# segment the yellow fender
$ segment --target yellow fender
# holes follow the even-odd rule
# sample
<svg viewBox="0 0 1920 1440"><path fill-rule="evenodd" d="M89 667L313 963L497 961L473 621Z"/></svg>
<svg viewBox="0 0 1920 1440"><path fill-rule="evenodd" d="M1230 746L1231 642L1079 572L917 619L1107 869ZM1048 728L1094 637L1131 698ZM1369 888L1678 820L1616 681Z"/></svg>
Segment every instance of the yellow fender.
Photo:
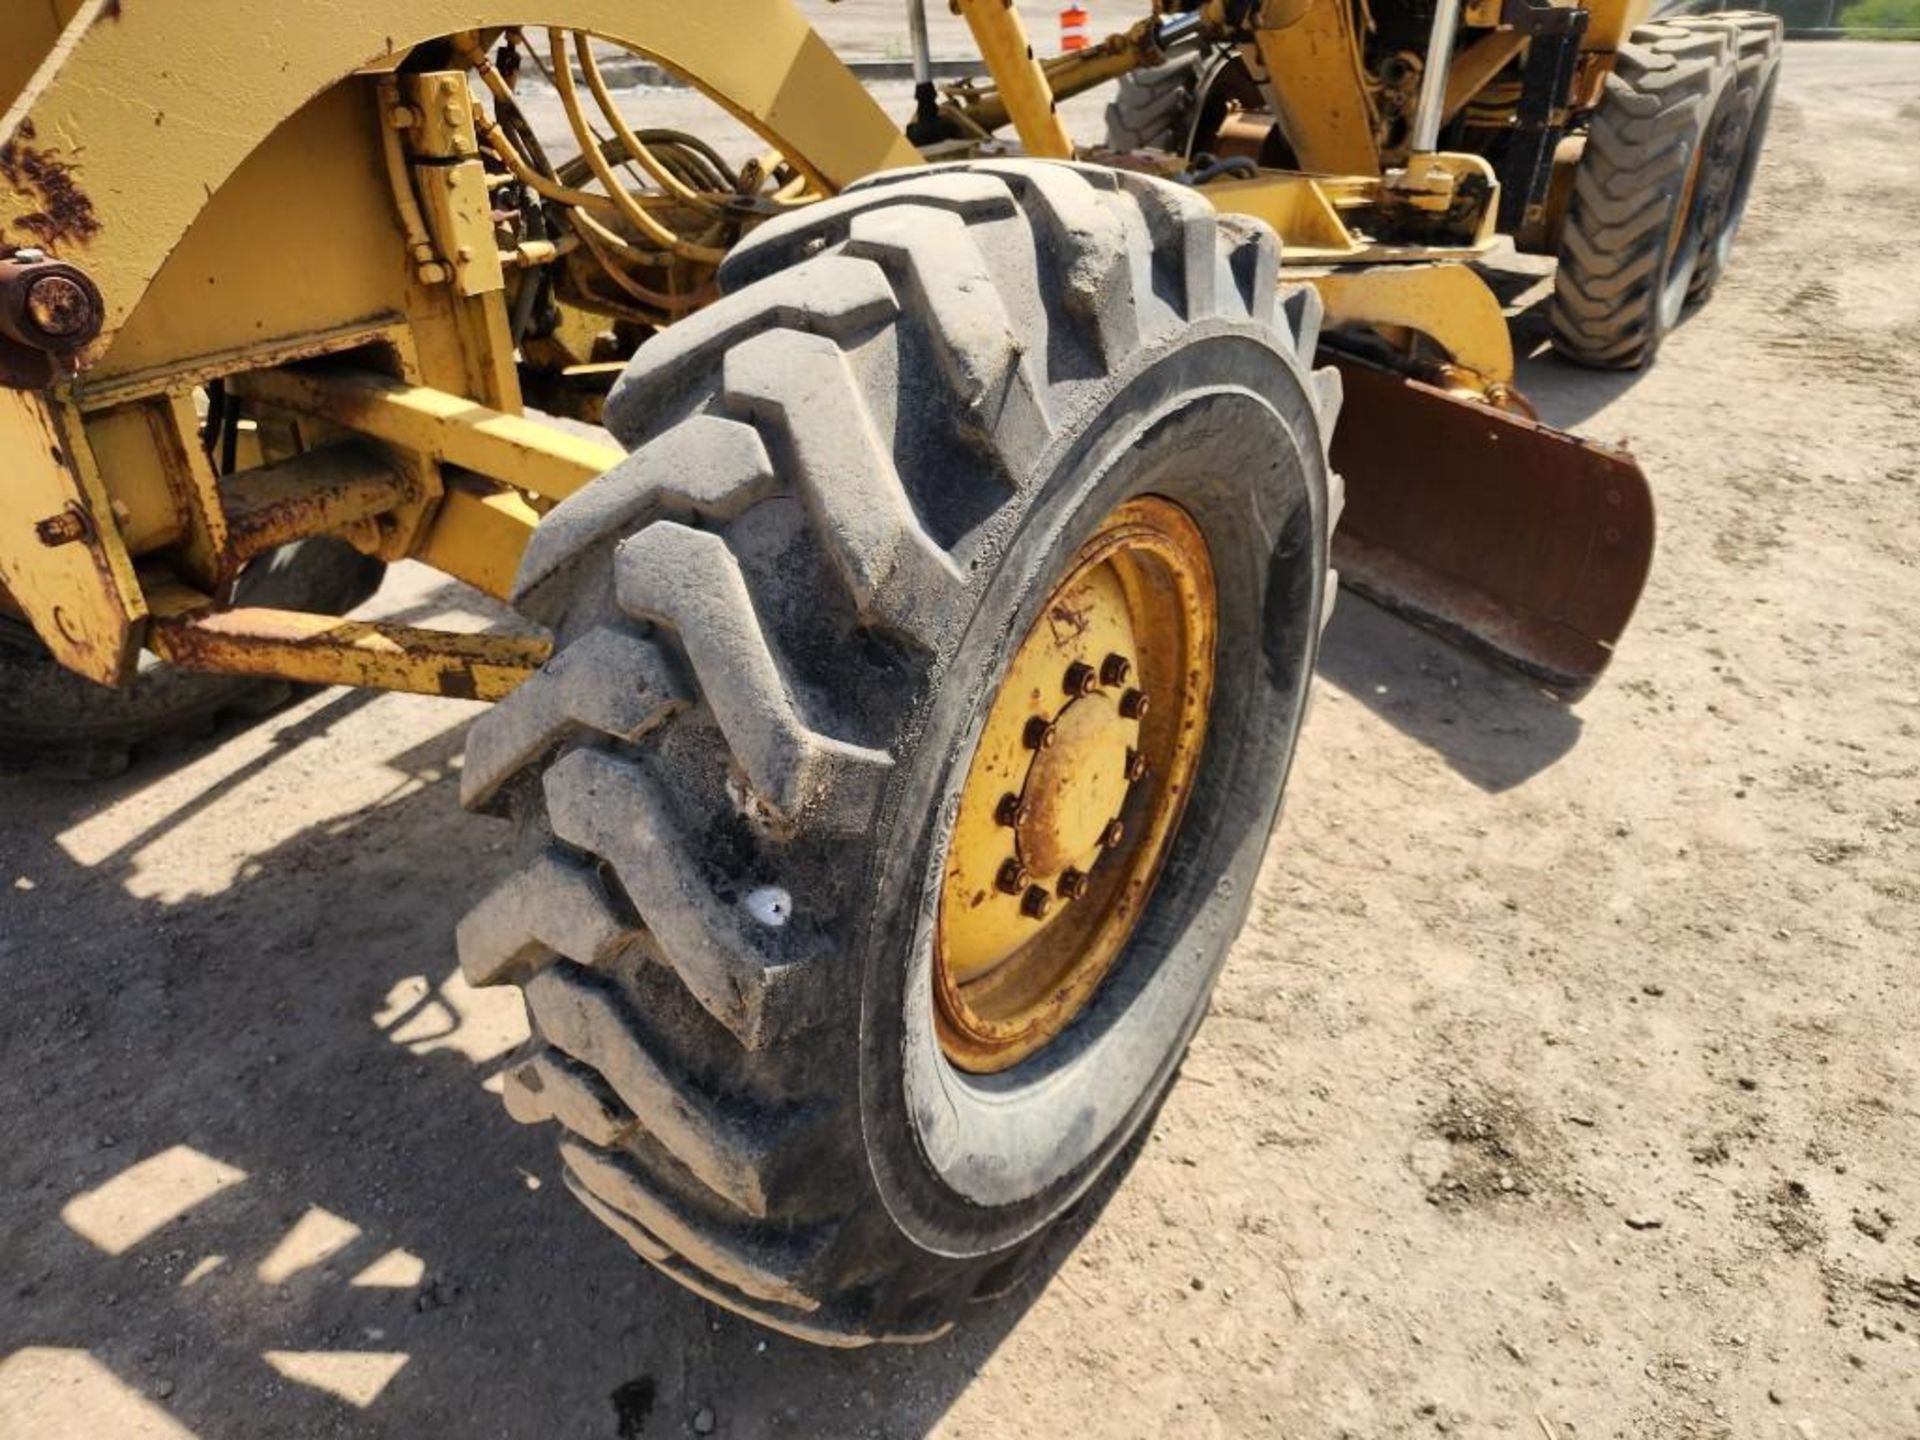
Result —
<svg viewBox="0 0 1920 1440"><path fill-rule="evenodd" d="M88 0L0 122L0 244L35 246L83 267L104 292L106 321L93 353L102 354L207 201L275 127L314 98L357 71L389 65L416 44L446 35L513 24L566 26L623 42L689 81L780 149L817 183L834 190L877 170L919 163L917 151L789 0L729 0L725 5L665 0L335 0L321 6L272 0ZM0 49L8 49L15 21L0 19Z"/></svg>

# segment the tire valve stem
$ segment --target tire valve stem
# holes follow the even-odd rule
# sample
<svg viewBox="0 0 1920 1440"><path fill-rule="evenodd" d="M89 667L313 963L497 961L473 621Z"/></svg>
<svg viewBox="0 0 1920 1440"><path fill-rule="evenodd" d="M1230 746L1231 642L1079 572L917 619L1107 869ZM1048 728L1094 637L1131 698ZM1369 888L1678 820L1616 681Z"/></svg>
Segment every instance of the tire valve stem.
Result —
<svg viewBox="0 0 1920 1440"><path fill-rule="evenodd" d="M1125 685L1131 674L1131 662L1125 657L1115 652L1106 656L1102 663L1100 674L1101 684L1110 687L1119 687Z"/></svg>
<svg viewBox="0 0 1920 1440"><path fill-rule="evenodd" d="M1032 886L1026 890L1021 903L1022 914L1034 920L1044 919L1052 903L1052 896L1044 889L1038 886Z"/></svg>
<svg viewBox="0 0 1920 1440"><path fill-rule="evenodd" d="M1059 875L1056 887L1058 895L1065 900L1071 901L1080 899L1086 894L1089 882L1086 874L1077 869L1069 867Z"/></svg>
<svg viewBox="0 0 1920 1440"><path fill-rule="evenodd" d="M1010 895L1019 894L1028 888L1030 877L1029 872L1015 859L1009 859L1002 864L996 877L996 887L1002 892Z"/></svg>
<svg viewBox="0 0 1920 1440"><path fill-rule="evenodd" d="M1122 717L1129 719L1141 719L1146 715L1148 707L1148 695L1139 689L1128 689L1121 697L1118 708Z"/></svg>
<svg viewBox="0 0 1920 1440"><path fill-rule="evenodd" d="M1082 697L1092 694L1099 688L1100 678L1092 666L1082 661L1075 661L1067 669L1064 679L1064 689L1069 696Z"/></svg>

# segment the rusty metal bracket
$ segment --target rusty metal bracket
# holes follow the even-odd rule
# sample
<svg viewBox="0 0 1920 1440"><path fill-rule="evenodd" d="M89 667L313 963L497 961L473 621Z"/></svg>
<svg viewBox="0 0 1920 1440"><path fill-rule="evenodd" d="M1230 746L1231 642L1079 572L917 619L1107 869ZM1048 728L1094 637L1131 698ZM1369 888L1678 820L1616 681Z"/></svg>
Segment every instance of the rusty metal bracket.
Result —
<svg viewBox="0 0 1920 1440"><path fill-rule="evenodd" d="M208 597L174 584L161 584L148 593L153 612L146 643L156 655L185 670L271 677L311 684L340 685L489 701L502 699L539 668L551 654L551 643L543 637L457 633L263 608L213 609Z"/></svg>
<svg viewBox="0 0 1920 1440"><path fill-rule="evenodd" d="M412 487L405 470L380 448L362 442L352 441L320 447L277 464L243 472L218 482L228 529L227 563L233 567L283 545L318 534L341 533L402 505L412 498Z"/></svg>

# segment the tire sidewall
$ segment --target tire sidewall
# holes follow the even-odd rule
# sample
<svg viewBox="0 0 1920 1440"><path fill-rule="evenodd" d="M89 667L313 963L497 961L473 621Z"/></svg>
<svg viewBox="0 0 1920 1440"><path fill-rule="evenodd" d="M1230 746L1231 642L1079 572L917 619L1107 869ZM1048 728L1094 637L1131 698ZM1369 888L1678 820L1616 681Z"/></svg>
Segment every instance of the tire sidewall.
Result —
<svg viewBox="0 0 1920 1440"><path fill-rule="evenodd" d="M872 917L862 944L861 1106L863 1139L875 1183L897 1227L922 1249L949 1256L984 1255L1022 1240L1053 1220L1096 1178L1160 1096L1205 1010L1214 980L1242 921L1282 796L1315 658L1326 582L1327 488L1317 423L1298 363L1266 333L1217 324L1199 327L1139 367L1086 431L1058 446L948 665L942 703L924 707L912 761L897 774L881 807ZM1149 492L1179 502L1202 527L1215 565L1220 627L1209 735L1185 816L1140 926L1082 1017L1040 1055L998 1076L962 1075L944 1061L933 1028L930 972L942 863L970 758L997 682L1066 560L1120 502Z"/></svg>
<svg viewBox="0 0 1920 1440"><path fill-rule="evenodd" d="M1738 168L1724 216L1710 245L1707 260L1709 271L1701 293L1710 289L1730 264L1733 248L1744 218L1772 114L1780 65L1780 55L1776 52L1766 65L1759 83L1754 88L1754 96L1737 162Z"/></svg>

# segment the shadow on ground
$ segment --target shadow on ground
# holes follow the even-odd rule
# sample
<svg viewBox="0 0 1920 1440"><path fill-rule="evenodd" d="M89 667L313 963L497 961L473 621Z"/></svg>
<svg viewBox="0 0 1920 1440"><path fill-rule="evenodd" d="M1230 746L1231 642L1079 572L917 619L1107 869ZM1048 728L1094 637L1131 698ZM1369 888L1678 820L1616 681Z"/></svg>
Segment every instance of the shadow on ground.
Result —
<svg viewBox="0 0 1920 1440"><path fill-rule="evenodd" d="M1517 364L1516 383L1545 424L1574 431L1658 371L1657 365L1627 370L1592 370L1562 359L1552 350L1549 310L1554 265L1547 258L1502 252L1475 268L1495 294L1507 316ZM1677 329L1683 329L1704 312L1697 304L1683 315Z"/></svg>
<svg viewBox="0 0 1920 1440"><path fill-rule="evenodd" d="M1485 792L1499 792L1516 786L1558 761L1577 743L1583 725L1575 710L1524 676L1454 646L1344 589L1323 639L1318 668L1320 676L1396 728L1440 755L1451 767Z"/></svg>
<svg viewBox="0 0 1920 1440"><path fill-rule="evenodd" d="M189 762L150 761L108 786L0 780L0 985L9 999L3 1062L10 1115L0 1161L0 1419L18 1414L30 1433L196 1436L206 1440L334 1434L630 1437L681 1435L704 1408L719 1435L920 1435L943 1414L1015 1324L1112 1189L1106 1186L1029 1280L947 1339L919 1349L821 1351L763 1331L686 1293L633 1258L563 1191L549 1134L513 1126L482 1082L503 1064L521 1023L515 998L466 990L454 972L452 925L507 862L505 830L458 812L456 761L465 727L455 726L387 762L397 772L391 798L304 831L252 858L231 886L166 904L131 894L138 853L214 800L205 791L95 864L79 867L52 838ZM347 722L373 697L338 691L295 716L268 721L272 746L218 785L265 784L278 761Z"/></svg>
<svg viewBox="0 0 1920 1440"><path fill-rule="evenodd" d="M452 926L509 863L506 829L461 815L455 792L464 727L365 692L330 691L262 723L197 777L195 755L151 756L113 783L0 779L0 983L9 1005L0 1051L9 1100L0 1125L0 1423L18 1415L29 1433L58 1433L62 1424L118 1435L229 1440L335 1435L680 1436L707 1410L715 1435L920 1436L933 1426L989 1360L1113 1192L1111 1179L1055 1241L1034 1276L944 1340L923 1348L823 1351L766 1332L694 1297L641 1264L564 1194L549 1133L512 1126L487 1088L523 1033L516 997L465 988L452 956ZM1489 790L1506 789L1551 764L1578 739L1578 718L1528 685L1349 595L1342 598L1322 653L1322 674ZM164 854L192 887L202 883L196 836L254 803L294 816L328 812L283 798L296 786L325 785L340 755L375 773L377 799L288 834L267 826L230 883L164 900L147 868ZM116 813L139 816L82 865L59 839ZM372 759L369 737L404 746L412 748Z"/></svg>

